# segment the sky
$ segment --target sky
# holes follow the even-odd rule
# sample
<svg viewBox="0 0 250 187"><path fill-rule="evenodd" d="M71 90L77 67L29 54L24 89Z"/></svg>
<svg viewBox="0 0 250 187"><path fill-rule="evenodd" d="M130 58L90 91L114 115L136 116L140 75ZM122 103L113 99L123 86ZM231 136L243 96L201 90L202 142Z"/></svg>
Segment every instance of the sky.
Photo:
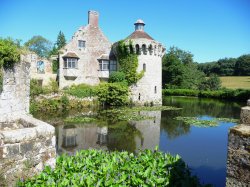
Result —
<svg viewBox="0 0 250 187"><path fill-rule="evenodd" d="M199 63L213 61L227 57L237 57L241 55L250 53L250 0L66 0L0 0L0 38L10 37L16 39L21 39L23 43L30 39L35 35L40 35L48 39L54 43L60 30L64 33L68 42L78 27L87 25L88 15L88 10L95 10L99 12L99 26L112 43L125 38L134 31L134 22L138 19L143 19L145 23L145 31L152 37L163 44L167 50L173 45L183 50L191 52L194 56L194 60Z"/></svg>

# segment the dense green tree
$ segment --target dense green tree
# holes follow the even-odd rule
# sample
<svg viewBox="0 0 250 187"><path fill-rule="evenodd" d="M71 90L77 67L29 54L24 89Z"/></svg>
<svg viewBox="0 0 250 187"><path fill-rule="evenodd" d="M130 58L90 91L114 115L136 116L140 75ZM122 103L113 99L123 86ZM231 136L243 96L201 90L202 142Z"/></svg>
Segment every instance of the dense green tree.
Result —
<svg viewBox="0 0 250 187"><path fill-rule="evenodd" d="M198 70L197 66L193 61L193 55L189 52L184 51L176 47L171 47L168 52L164 55L163 59L162 74L163 86L167 88L182 88L197 89L200 83L204 78L204 73Z"/></svg>
<svg viewBox="0 0 250 187"><path fill-rule="evenodd" d="M234 75L235 67L236 59L234 58L226 58L218 60L219 71L218 74L222 76L230 76ZM214 73L216 73L215 71Z"/></svg>
<svg viewBox="0 0 250 187"><path fill-rule="evenodd" d="M39 35L36 36L34 36L24 44L24 45L29 48L28 49L34 52L41 57L49 57L49 56L51 49L51 42L45 38Z"/></svg>
<svg viewBox="0 0 250 187"><path fill-rule="evenodd" d="M235 65L235 74L241 76L250 76L250 54L246 55L243 55L238 58Z"/></svg>

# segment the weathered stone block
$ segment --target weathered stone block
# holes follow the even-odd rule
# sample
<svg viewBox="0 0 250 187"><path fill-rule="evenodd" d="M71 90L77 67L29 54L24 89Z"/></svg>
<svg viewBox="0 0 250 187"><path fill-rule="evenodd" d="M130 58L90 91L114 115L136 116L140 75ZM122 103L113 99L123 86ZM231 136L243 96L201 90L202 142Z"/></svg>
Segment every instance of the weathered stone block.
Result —
<svg viewBox="0 0 250 187"><path fill-rule="evenodd" d="M250 126L250 106L245 106L247 107L242 107L241 109L241 113L240 117L241 119L241 123L245 124L249 124Z"/></svg>

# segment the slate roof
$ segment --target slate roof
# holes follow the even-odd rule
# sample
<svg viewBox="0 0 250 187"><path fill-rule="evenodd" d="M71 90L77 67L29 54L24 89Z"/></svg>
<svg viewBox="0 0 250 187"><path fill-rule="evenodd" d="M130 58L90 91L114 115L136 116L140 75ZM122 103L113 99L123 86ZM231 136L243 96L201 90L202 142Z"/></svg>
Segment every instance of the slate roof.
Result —
<svg viewBox="0 0 250 187"><path fill-rule="evenodd" d="M145 38L150 40L154 40L152 37L145 32L143 31L135 30L137 31L135 31L125 39L134 39Z"/></svg>

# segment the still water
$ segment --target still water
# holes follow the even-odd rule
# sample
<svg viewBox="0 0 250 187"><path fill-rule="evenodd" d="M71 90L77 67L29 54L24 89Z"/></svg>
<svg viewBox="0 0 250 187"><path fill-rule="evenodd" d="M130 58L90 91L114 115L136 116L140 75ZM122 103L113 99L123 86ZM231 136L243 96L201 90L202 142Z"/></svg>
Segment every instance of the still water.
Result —
<svg viewBox="0 0 250 187"><path fill-rule="evenodd" d="M226 172L227 142L228 132L229 128L237 124L229 122L220 122L219 126L215 127L196 127L183 124L183 122L173 119L178 116L189 117L200 117L205 119L222 118L230 118L239 119L240 109L244 104L240 103L229 102L207 99L203 99L183 97L166 97L163 104L182 108L182 110L174 111L144 111L138 112L142 115L146 115L154 118L141 121L133 121L127 122L125 121L114 123L108 118L114 118L117 116L108 116L107 123L103 125L93 123L85 124L67 124L61 120L68 115L91 115L97 112L90 109L80 113L72 112L60 118L56 117L50 119L40 115L35 116L56 125L57 147L58 154L66 153L73 154L78 150L91 148L107 150L126 150L130 152L136 152L140 149L154 149L157 145L161 151L173 154L179 154L189 167L193 174L197 175L202 183L209 184L216 186L225 186Z"/></svg>

